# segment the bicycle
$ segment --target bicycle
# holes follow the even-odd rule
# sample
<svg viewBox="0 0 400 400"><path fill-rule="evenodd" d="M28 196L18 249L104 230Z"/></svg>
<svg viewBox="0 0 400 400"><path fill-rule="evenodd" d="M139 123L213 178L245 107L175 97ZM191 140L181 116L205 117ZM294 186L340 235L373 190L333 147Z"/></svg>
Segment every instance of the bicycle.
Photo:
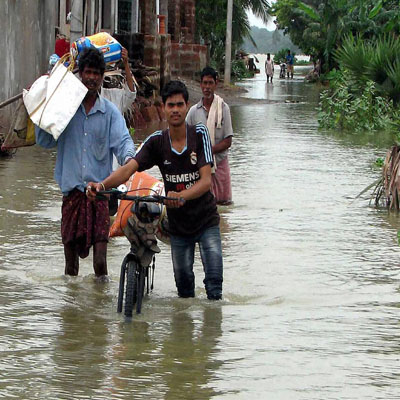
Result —
<svg viewBox="0 0 400 400"><path fill-rule="evenodd" d="M167 197L155 194L145 196L135 195L129 195L128 192L115 189L100 191L95 196L100 199L104 199L106 195L113 196L118 199L132 201L131 211L133 215L128 218L128 222L126 226L122 228L124 234L130 242L131 246L130 251L125 257L121 266L117 307L117 312L121 313L124 308L125 317L132 317L134 307L136 304L136 313L140 315L142 307L142 302L144 295L145 282L147 287L146 294L153 290L154 285L155 255L161 251L157 244L156 232L162 212L161 204L168 200L175 200L184 201L183 199L179 199ZM152 269L150 281L150 268ZM124 305L124 293L125 295L125 308Z"/></svg>
<svg viewBox="0 0 400 400"><path fill-rule="evenodd" d="M286 63L283 63L283 61L280 65L280 72L279 77L280 79L284 79L286 74L287 67Z"/></svg>

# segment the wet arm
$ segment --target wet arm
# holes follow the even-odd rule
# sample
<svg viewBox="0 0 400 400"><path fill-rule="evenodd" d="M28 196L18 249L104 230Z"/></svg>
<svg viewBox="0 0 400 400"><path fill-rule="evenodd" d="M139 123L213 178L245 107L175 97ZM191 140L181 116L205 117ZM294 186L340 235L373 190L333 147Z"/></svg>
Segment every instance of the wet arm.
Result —
<svg viewBox="0 0 400 400"><path fill-rule="evenodd" d="M115 188L124 183L129 179L131 175L137 171L138 167L138 163L132 159L126 164L115 171L102 182L98 183L94 182L89 182L87 186L87 195L90 200L95 200L96 196L96 192L110 189Z"/></svg>
<svg viewBox="0 0 400 400"><path fill-rule="evenodd" d="M193 186L178 193L174 196L173 194L171 197L181 197L187 200L192 200L201 197L205 193L211 188L211 166L208 164L199 169L200 174L200 178ZM169 196L171 195L171 191L168 195Z"/></svg>
<svg viewBox="0 0 400 400"><path fill-rule="evenodd" d="M229 136L217 144L215 144L212 148L213 154L216 154L222 152L227 149L231 147L232 141L232 136Z"/></svg>
<svg viewBox="0 0 400 400"><path fill-rule="evenodd" d="M111 188L115 188L124 183L129 179L131 175L137 171L139 167L139 165L136 160L132 159L123 166L119 168L103 181L102 184L106 190Z"/></svg>
<svg viewBox="0 0 400 400"><path fill-rule="evenodd" d="M224 139L223 139L218 143L217 143L212 146L212 150L213 154L216 154L222 152L231 147L232 141L233 131L230 110L229 106L225 103L223 107L223 119Z"/></svg>
<svg viewBox="0 0 400 400"><path fill-rule="evenodd" d="M123 60L126 77L126 81L129 88L131 92L135 92L135 88L132 74L129 63L129 59L128 52L124 47L122 50L122 60Z"/></svg>
<svg viewBox="0 0 400 400"><path fill-rule="evenodd" d="M133 141L126 126L125 120L118 110L115 110L112 116L111 124L110 129L110 146L113 153L117 158L119 164L124 165L128 159L132 159L135 155L136 151Z"/></svg>

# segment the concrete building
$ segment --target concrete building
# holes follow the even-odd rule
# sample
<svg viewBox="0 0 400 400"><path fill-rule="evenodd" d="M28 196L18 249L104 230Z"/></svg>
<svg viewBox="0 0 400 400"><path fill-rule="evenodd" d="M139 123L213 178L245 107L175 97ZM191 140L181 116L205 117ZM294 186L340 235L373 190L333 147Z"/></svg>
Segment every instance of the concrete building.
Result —
<svg viewBox="0 0 400 400"><path fill-rule="evenodd" d="M127 47L131 58L155 70L156 74L151 78L156 86L160 87L170 80L171 74L193 77L207 64L207 47L195 43L195 0L1 0L0 5L0 25L4 39L0 41L0 72L3 84L0 88L0 103L22 92L23 88L27 87L38 77L47 71L49 56L54 53L56 28L72 41L82 36L86 36L102 31L107 31L117 38L123 46ZM0 125L2 116L10 114L10 106L0 110Z"/></svg>
<svg viewBox="0 0 400 400"><path fill-rule="evenodd" d="M1 0L0 5L0 24L2 39L0 43L0 79L2 83L0 87L0 103L22 92L23 88L28 86L39 76L47 70L49 56L54 48L55 38L55 22L57 18L57 3L53 0ZM0 109L0 124L8 121L13 106Z"/></svg>

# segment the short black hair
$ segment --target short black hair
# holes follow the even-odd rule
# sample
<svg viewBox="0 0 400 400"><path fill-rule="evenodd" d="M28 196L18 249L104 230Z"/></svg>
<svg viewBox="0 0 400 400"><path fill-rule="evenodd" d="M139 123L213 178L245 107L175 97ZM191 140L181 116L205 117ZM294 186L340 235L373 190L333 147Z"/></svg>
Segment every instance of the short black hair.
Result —
<svg viewBox="0 0 400 400"><path fill-rule="evenodd" d="M201 75L201 82L205 76L211 76L214 80L216 83L218 76L218 75L214 68L210 67L211 66L207 66L202 70Z"/></svg>
<svg viewBox="0 0 400 400"><path fill-rule="evenodd" d="M78 60L79 72L83 71L85 67L95 68L100 70L100 71L103 76L106 66L102 52L94 47L88 47L83 50L79 55Z"/></svg>
<svg viewBox="0 0 400 400"><path fill-rule="evenodd" d="M162 90L161 95L163 103L165 104L168 98L174 95L178 94L182 94L183 98L187 104L189 99L189 94L185 84L183 82L176 80L172 80L165 85Z"/></svg>

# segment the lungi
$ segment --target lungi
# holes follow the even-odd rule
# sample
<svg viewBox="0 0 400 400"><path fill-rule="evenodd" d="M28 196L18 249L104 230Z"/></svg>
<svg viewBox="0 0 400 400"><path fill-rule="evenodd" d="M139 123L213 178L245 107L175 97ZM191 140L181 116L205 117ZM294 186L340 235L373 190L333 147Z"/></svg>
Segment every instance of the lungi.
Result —
<svg viewBox="0 0 400 400"><path fill-rule="evenodd" d="M212 176L211 190L216 198L217 203L231 203L232 199L231 181L229 164L227 156L218 164L215 172Z"/></svg>
<svg viewBox="0 0 400 400"><path fill-rule="evenodd" d="M85 194L77 189L73 189L68 196L63 196L62 210L61 233L63 244L74 243L76 244L79 257L84 258L88 256L90 247L97 242L108 241L110 222L108 200L100 200L90 201Z"/></svg>

